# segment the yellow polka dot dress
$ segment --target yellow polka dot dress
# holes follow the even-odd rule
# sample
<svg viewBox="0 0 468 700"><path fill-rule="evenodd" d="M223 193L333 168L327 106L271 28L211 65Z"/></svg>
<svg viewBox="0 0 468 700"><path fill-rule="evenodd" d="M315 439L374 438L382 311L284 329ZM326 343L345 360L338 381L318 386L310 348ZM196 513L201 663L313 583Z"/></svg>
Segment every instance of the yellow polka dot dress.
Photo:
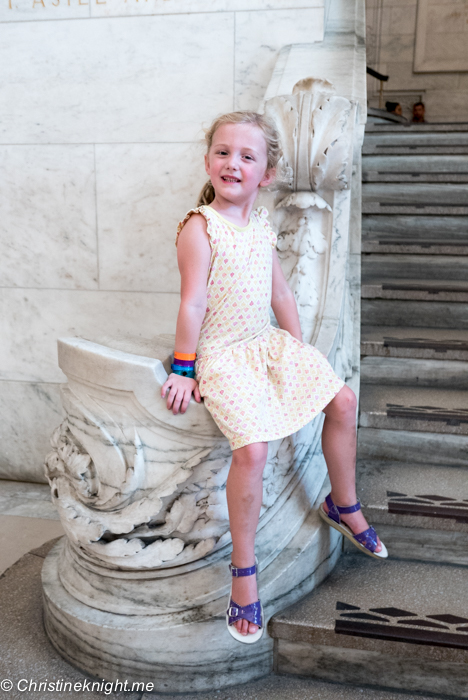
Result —
<svg viewBox="0 0 468 700"><path fill-rule="evenodd" d="M211 248L211 257L207 289L207 306L197 349L196 375L205 405L234 450L252 443L271 441L294 433L306 424L325 407L345 383L335 373L325 356L313 346L298 341L286 331L275 328L270 323L270 308L272 287L272 251L276 244L276 237L267 220L268 211L262 207L253 211L248 225L242 228L230 223L211 207L201 206L189 211L178 227L177 235L192 214L199 213L206 219Z"/></svg>

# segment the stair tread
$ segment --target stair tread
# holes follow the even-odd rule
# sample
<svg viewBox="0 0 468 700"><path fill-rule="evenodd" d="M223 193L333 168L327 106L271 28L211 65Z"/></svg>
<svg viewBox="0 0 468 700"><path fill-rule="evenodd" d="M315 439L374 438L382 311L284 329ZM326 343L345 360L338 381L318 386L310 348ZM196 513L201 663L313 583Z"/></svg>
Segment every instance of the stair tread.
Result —
<svg viewBox="0 0 468 700"><path fill-rule="evenodd" d="M463 343L468 343L468 329L461 330L448 328L446 329L426 327L421 327L393 326L390 328L387 326L379 326L363 325L361 328L361 337L363 341L383 341L384 338L390 338L404 341L406 340L413 339L418 342L421 340L430 342L431 341L435 344L441 344L445 342L451 342L460 341Z"/></svg>
<svg viewBox="0 0 468 700"><path fill-rule="evenodd" d="M407 654L407 644L394 643L412 639L415 654L427 654L427 645L431 639L434 646L459 642L461 649L468 650L468 634L456 629L468 623L468 596L462 593L467 591L466 572L465 567L449 566L436 563L405 561L389 559L379 563L364 555L344 554L326 581L317 589L297 603L274 616L270 622L270 634L274 637L306 642L358 648L378 648L377 639L391 640L393 655ZM335 632L335 622L351 622L357 613L370 615L379 619L354 618L357 635L350 638ZM371 624L376 625L378 637L372 641L359 636L359 627ZM459 647L446 647L440 658L460 658ZM401 629L401 638L395 638L392 633L394 628ZM412 620L423 621L421 625L411 625ZM421 643L421 631L428 642ZM431 627L437 623L442 627Z"/></svg>
<svg viewBox="0 0 468 700"><path fill-rule="evenodd" d="M388 289L403 290L431 290L435 292L440 291L453 291L468 292L468 281L449 279L444 280L430 279L415 279L402 277L398 278L392 277L377 278L371 275L366 275L364 271L362 281L363 286L376 286Z"/></svg>
<svg viewBox="0 0 468 700"><path fill-rule="evenodd" d="M466 400L466 391L445 388L362 384L360 395L360 425L365 427L394 430L405 430L424 431L437 433L468 434L468 410Z"/></svg>
<svg viewBox="0 0 468 700"><path fill-rule="evenodd" d="M358 495L361 500L366 517L374 524L382 523L429 529L439 529L463 532L468 532L468 474L465 468L450 466L360 459L358 465Z"/></svg>
<svg viewBox="0 0 468 700"><path fill-rule="evenodd" d="M468 360L468 330L436 328L420 328L404 326L380 326L362 325L361 330L361 354L365 356L395 357L408 358L463 361Z"/></svg>
<svg viewBox="0 0 468 700"><path fill-rule="evenodd" d="M386 412L387 403L394 405L401 404L407 406L432 406L450 410L466 410L468 415L466 392L462 390L416 387L409 387L390 385L379 387L372 385L363 385L361 395L361 402L362 410L377 412Z"/></svg>
<svg viewBox="0 0 468 700"><path fill-rule="evenodd" d="M423 240L419 238L408 239L398 238L370 236L363 236L361 244L361 253L370 253L409 254L430 255L468 255L468 241L458 241L454 239L442 240L444 239L429 239Z"/></svg>

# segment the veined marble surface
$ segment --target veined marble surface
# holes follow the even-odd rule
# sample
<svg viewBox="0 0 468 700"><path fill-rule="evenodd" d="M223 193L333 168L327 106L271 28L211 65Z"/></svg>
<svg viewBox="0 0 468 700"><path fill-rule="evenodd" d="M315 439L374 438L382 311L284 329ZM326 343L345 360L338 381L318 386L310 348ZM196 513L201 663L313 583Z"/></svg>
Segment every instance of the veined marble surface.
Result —
<svg viewBox="0 0 468 700"><path fill-rule="evenodd" d="M47 483L44 468L44 458L50 449L50 429L63 419L64 413L60 397L60 389L59 384L12 381L2 381L0 385L0 443L1 447L0 458L0 478Z"/></svg>
<svg viewBox="0 0 468 700"><path fill-rule="evenodd" d="M203 165L204 143L159 143L150 144L96 145L96 167L98 215L99 263L101 289L114 290L169 292L179 293L180 277L178 270L175 244L177 224L189 209L196 205L198 195L207 178Z"/></svg>
<svg viewBox="0 0 468 700"><path fill-rule="evenodd" d="M2 143L131 143L171 141L193 141L202 123L210 123L216 113L232 110L234 69L234 16L231 12L123 18L105 18L49 22L16 22L2 24L0 62L9 67L3 78L3 101L10 106L3 116L0 136Z"/></svg>
<svg viewBox="0 0 468 700"><path fill-rule="evenodd" d="M164 333L174 333L179 303L179 295L168 293L160 294L139 292L62 290L58 292L52 289L5 289L0 289L0 309L4 322L4 331L0 338L0 355L2 359L0 378L4 380L15 380L19 382L64 382L64 376L57 366L56 338L62 336L79 336L92 339L108 336L145 338L150 339L155 337L157 331Z"/></svg>
<svg viewBox="0 0 468 700"><path fill-rule="evenodd" d="M98 289L98 280L95 196L94 149L93 145L9 146L0 146L0 176L2 183L0 194L0 207L2 211L0 222L0 287Z"/></svg>
<svg viewBox="0 0 468 700"><path fill-rule="evenodd" d="M303 9L292 12L289 8L285 10L237 13L236 18L236 32L235 51L236 55L235 92L235 109L251 109L256 110L264 97L266 88L274 71L278 53L285 45L318 42L323 42L323 11L315 9ZM288 90L276 94L288 94L292 87L292 83ZM306 71L310 70L308 65Z"/></svg>
<svg viewBox="0 0 468 700"><path fill-rule="evenodd" d="M0 515L7 515L36 518L51 520L60 520L59 515L55 506L53 505L49 485L16 481L11 481L0 479Z"/></svg>

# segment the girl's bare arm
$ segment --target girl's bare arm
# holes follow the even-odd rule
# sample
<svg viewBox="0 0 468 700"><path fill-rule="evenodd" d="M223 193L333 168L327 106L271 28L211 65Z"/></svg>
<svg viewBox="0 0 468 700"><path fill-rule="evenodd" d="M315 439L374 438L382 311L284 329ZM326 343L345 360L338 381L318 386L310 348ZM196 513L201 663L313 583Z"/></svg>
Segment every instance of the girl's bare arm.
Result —
<svg viewBox="0 0 468 700"><path fill-rule="evenodd" d="M294 337L302 342L302 335L296 302L293 294L285 278L280 265L276 250L273 251L272 286L272 296L271 305L280 328L287 331Z"/></svg>
<svg viewBox="0 0 468 700"><path fill-rule="evenodd" d="M194 213L180 232L177 249L179 270L181 275L181 301L178 315L176 331L175 350L182 353L190 354L195 352L198 344L199 336L206 310L206 291L211 252L206 225L206 221L202 215ZM179 410L185 414L192 394L199 403L201 399L196 380L175 374L171 374L161 389L163 399L168 391L167 406L175 415Z"/></svg>

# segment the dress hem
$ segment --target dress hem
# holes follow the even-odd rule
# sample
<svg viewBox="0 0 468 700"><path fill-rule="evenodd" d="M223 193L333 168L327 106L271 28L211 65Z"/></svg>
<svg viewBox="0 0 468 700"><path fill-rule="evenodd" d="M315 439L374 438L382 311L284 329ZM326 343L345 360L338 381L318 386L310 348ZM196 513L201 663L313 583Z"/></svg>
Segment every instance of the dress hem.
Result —
<svg viewBox="0 0 468 700"><path fill-rule="evenodd" d="M310 422L316 418L319 413L323 411L323 410L346 384L344 380L340 379L341 384L337 390L326 403L325 403L310 417L309 417L294 430L286 432L281 432L268 437L269 438L262 440L257 438L246 438L241 444L237 445L237 441L229 444L232 451L239 449L248 445L263 442L272 442L272 441L287 437L294 434L304 427ZM236 443L236 447L231 446Z"/></svg>

